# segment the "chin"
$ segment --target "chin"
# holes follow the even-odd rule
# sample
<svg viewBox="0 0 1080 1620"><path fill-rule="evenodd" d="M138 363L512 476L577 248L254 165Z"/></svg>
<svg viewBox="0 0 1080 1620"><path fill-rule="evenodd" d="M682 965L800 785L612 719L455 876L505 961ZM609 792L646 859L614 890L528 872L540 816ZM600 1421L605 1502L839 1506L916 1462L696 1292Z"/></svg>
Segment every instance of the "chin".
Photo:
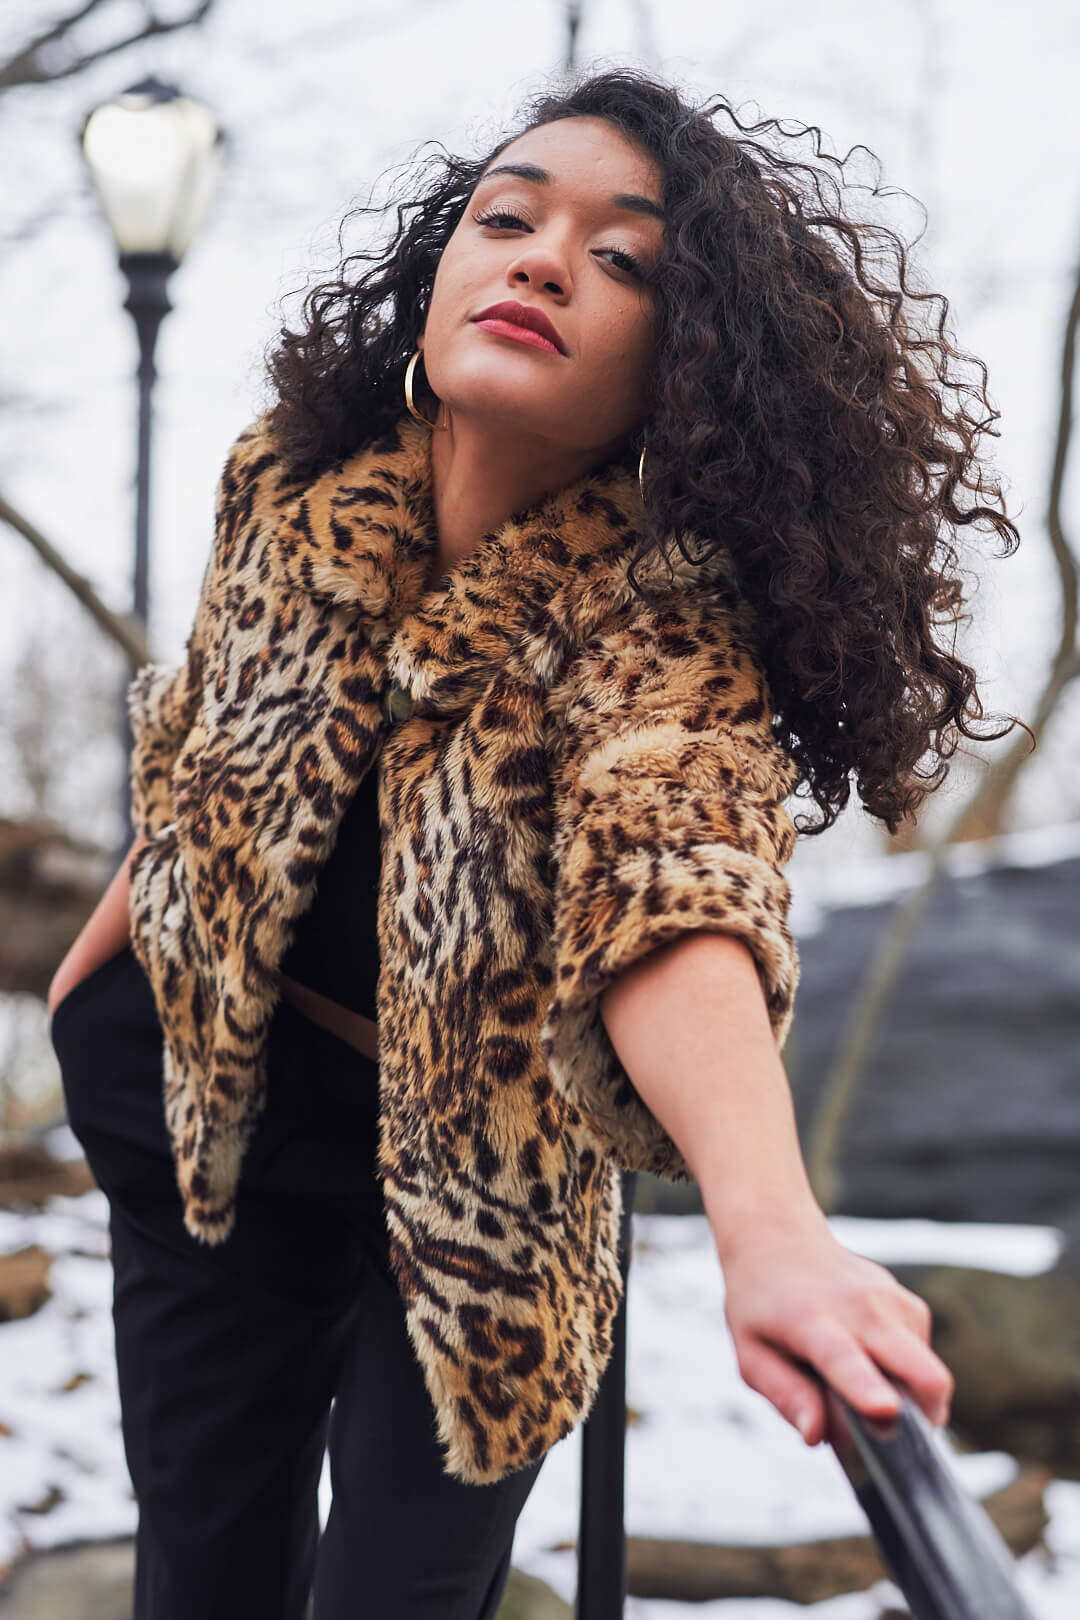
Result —
<svg viewBox="0 0 1080 1620"><path fill-rule="evenodd" d="M565 443L566 437L567 410L557 400L545 407L539 406L535 396L529 397L521 387L505 387L470 392L468 396L449 403L454 419L468 418L485 426L495 436L521 435L547 439L555 436L555 430L561 426L562 430L557 436Z"/></svg>

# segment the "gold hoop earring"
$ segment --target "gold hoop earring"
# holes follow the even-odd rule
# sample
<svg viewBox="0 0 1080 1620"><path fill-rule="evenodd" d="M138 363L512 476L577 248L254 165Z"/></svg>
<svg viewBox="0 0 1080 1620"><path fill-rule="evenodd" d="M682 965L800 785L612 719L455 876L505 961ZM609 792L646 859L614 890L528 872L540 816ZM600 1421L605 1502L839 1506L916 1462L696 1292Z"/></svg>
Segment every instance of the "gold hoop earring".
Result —
<svg viewBox="0 0 1080 1620"><path fill-rule="evenodd" d="M417 420L434 431L448 429L449 421L442 423L429 421L420 413L415 404L413 394L413 378L417 362L420 358L422 352L418 347L414 352L408 364L405 375L404 384L405 397L407 408L412 416ZM449 407L446 414L449 418Z"/></svg>
<svg viewBox="0 0 1080 1620"><path fill-rule="evenodd" d="M645 499L644 478L644 470L646 451L646 447L643 445L639 462L638 476L639 482L639 487L643 504Z"/></svg>

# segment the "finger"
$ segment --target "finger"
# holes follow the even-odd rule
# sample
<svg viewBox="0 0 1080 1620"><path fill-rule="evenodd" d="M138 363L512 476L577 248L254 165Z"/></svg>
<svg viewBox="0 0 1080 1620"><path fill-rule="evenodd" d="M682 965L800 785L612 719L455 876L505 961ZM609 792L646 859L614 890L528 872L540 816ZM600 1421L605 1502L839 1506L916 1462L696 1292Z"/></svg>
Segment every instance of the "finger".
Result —
<svg viewBox="0 0 1080 1620"><path fill-rule="evenodd" d="M926 1342L930 1341L933 1324L933 1311L928 1302L919 1295L902 1287L894 1298L896 1304L902 1311L908 1327Z"/></svg>
<svg viewBox="0 0 1080 1620"><path fill-rule="evenodd" d="M881 1369L850 1331L831 1317L814 1317L797 1337L792 1337L791 1348L804 1357L821 1375L829 1386L849 1402L853 1408L871 1418L886 1419L895 1415L900 1409L900 1395Z"/></svg>
<svg viewBox="0 0 1080 1620"><path fill-rule="evenodd" d="M874 1324L862 1330L861 1339L867 1350L883 1368L903 1380L912 1398L933 1424L941 1426L947 1423L956 1382L949 1368L919 1336L900 1324Z"/></svg>
<svg viewBox="0 0 1080 1620"><path fill-rule="evenodd" d="M746 1383L770 1401L783 1417L795 1427L809 1446L817 1445L825 1433L825 1409L822 1394L811 1378L797 1371L793 1363L779 1351L758 1338L744 1338L737 1342L737 1354L740 1373Z"/></svg>

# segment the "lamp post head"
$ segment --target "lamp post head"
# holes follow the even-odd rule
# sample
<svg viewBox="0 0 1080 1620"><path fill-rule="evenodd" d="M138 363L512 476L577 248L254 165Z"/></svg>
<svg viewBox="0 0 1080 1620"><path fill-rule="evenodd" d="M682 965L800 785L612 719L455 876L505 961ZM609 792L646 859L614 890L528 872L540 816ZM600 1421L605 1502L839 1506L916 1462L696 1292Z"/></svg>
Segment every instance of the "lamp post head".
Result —
<svg viewBox="0 0 1080 1620"><path fill-rule="evenodd" d="M174 267L180 262L205 215L221 161L225 136L207 107L173 87L150 76L90 111L79 130L82 151L122 261L131 255L150 255Z"/></svg>

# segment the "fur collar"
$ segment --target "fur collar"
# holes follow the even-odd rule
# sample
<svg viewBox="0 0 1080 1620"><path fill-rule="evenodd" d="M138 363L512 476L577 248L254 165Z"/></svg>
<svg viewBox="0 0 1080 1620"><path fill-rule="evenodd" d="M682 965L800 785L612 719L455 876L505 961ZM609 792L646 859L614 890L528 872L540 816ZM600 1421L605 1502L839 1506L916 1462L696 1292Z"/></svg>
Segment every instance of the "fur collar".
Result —
<svg viewBox="0 0 1080 1620"><path fill-rule="evenodd" d="M431 431L404 412L393 430L331 467L298 494L275 497L269 563L289 588L355 607L372 649L381 652L388 681L410 691L416 714L448 716L466 711L496 667L550 684L573 651L611 614L637 595L626 578L630 557L648 526L636 476L614 462L597 463L577 480L510 516L425 590L437 549L431 467ZM652 553L638 569L638 578L688 587L731 577L731 559L724 553L706 563L689 564L673 540Z"/></svg>

